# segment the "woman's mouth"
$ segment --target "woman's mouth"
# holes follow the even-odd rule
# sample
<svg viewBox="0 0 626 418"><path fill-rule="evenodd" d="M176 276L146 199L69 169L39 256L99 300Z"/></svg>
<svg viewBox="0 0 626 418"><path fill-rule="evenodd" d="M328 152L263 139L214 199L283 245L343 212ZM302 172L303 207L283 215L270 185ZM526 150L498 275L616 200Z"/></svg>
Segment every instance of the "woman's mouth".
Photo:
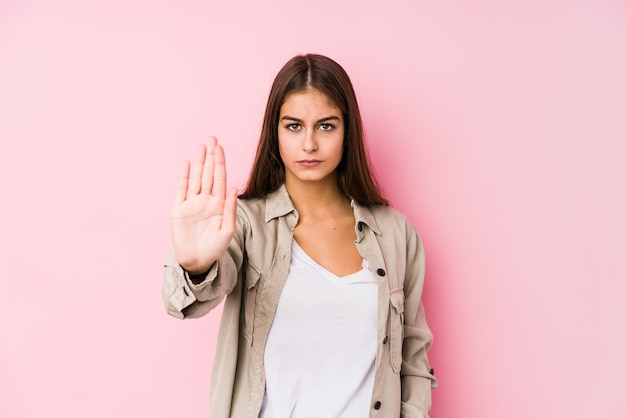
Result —
<svg viewBox="0 0 626 418"><path fill-rule="evenodd" d="M300 160L296 162L303 167L308 168L315 167L322 163L321 162L320 160Z"/></svg>

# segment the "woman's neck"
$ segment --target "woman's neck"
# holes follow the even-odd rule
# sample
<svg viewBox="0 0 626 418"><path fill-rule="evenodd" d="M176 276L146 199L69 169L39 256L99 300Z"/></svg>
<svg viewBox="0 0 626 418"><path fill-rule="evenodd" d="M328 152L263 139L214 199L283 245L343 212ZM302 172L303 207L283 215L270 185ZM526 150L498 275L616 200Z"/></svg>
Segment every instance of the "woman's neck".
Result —
<svg viewBox="0 0 626 418"><path fill-rule="evenodd" d="M334 216L347 212L351 212L350 199L342 193L337 183L336 178L329 178L324 181L309 182L293 181L286 180L285 186L296 209L301 217L319 217Z"/></svg>

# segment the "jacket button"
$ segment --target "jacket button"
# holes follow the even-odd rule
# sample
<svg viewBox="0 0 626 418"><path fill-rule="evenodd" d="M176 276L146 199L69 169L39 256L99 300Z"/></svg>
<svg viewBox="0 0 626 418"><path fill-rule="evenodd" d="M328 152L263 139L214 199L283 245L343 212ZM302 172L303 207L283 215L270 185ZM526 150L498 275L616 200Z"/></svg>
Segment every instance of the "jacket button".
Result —
<svg viewBox="0 0 626 418"><path fill-rule="evenodd" d="M379 410L380 409L382 404L381 403L380 401L376 401L374 405L374 409L377 410Z"/></svg>
<svg viewBox="0 0 626 418"><path fill-rule="evenodd" d="M383 344L386 344L388 340L388 336L385 336L383 340Z"/></svg>
<svg viewBox="0 0 626 418"><path fill-rule="evenodd" d="M386 273L384 269L380 268L378 269L377 270L377 274L380 276L385 276Z"/></svg>

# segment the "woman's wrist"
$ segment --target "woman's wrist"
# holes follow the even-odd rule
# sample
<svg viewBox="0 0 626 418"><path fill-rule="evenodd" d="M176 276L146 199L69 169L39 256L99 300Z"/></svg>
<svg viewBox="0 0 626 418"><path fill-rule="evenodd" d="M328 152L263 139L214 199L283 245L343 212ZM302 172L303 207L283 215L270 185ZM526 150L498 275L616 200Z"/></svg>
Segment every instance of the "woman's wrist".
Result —
<svg viewBox="0 0 626 418"><path fill-rule="evenodd" d="M188 277L193 284L198 284L205 280L205 279L208 274L210 269L205 270L198 273L191 271L188 270L183 267L183 270L186 272Z"/></svg>

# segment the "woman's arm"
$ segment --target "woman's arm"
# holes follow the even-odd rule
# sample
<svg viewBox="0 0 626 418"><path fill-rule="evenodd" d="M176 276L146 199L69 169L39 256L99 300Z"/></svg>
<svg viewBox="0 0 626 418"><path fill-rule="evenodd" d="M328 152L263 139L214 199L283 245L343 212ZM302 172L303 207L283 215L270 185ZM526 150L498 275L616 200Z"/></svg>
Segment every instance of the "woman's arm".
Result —
<svg viewBox="0 0 626 418"><path fill-rule="evenodd" d="M407 249L406 274L404 288L405 299L404 310L404 335L402 355L403 359L401 371L402 393L401 417L427 417L431 406L431 389L437 385L427 358L427 352L432 342L433 337L427 324L421 299L424 280L425 262L423 245L415 229L407 221Z"/></svg>
<svg viewBox="0 0 626 418"><path fill-rule="evenodd" d="M238 217L237 226L237 232L225 254L217 261L211 267L206 273L200 276L190 277L189 273L183 269L177 261L174 250L170 253L165 265L165 275L163 285L163 296L168 314L181 319L186 318L193 318L203 316L219 305L225 296L229 295L239 280L239 274L243 260L243 233L245 226L242 217Z"/></svg>

